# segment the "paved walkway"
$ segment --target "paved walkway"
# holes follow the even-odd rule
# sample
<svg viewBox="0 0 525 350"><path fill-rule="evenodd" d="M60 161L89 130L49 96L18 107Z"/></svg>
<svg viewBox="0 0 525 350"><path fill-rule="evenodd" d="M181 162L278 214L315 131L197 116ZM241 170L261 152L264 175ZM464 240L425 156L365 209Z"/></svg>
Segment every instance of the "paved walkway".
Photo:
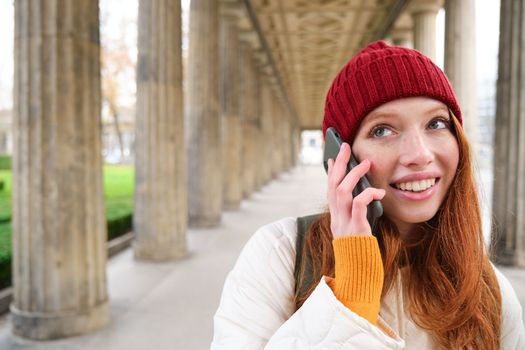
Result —
<svg viewBox="0 0 525 350"><path fill-rule="evenodd" d="M325 176L321 166L301 166L281 176L243 202L240 211L224 213L221 226L214 229L199 230L191 229L188 234L188 243L191 254L186 259L172 263L159 264L134 261L131 250L127 250L112 258L108 264L108 286L111 303L111 322L106 328L91 334L58 341L36 342L25 340L11 335L7 324L0 325L0 349L44 349L49 350L72 349L122 350L147 349L208 349L213 333L212 318L218 304L225 276L233 265L243 245L259 226L282 217L303 215L321 211L325 203ZM521 302L525 306L525 270L513 269L503 269L519 294Z"/></svg>

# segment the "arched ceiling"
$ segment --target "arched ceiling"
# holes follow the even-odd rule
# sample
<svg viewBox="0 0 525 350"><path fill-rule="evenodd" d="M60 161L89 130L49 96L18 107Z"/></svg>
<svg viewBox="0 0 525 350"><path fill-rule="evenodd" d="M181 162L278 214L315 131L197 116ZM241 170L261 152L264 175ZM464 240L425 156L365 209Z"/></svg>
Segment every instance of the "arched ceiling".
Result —
<svg viewBox="0 0 525 350"><path fill-rule="evenodd" d="M387 0L249 0L249 4L273 58L274 65L279 73L281 81L290 102L293 106L302 129L318 129L321 125L324 107L324 98L333 78L346 61L367 43L384 37L408 1Z"/></svg>

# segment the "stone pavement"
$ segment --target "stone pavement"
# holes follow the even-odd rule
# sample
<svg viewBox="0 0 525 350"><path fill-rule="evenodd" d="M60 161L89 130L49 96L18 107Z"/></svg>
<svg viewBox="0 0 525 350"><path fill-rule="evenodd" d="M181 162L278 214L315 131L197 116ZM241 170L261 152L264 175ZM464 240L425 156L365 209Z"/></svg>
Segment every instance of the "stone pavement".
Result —
<svg viewBox="0 0 525 350"><path fill-rule="evenodd" d="M213 333L213 315L218 305L224 279L234 263L242 247L257 228L264 224L283 217L304 215L323 211L326 189L324 172L321 166L299 166L278 178L244 201L239 211L224 213L221 226L213 229L190 229L188 235L189 256L185 259L171 263L148 263L134 261L130 248L108 261L107 275L112 317L108 327L91 334L57 341L39 342L25 340L11 335L7 323L0 324L0 349L40 349L50 350L73 349L121 350L148 349L208 349ZM502 269L516 289L522 304L525 305L525 269Z"/></svg>

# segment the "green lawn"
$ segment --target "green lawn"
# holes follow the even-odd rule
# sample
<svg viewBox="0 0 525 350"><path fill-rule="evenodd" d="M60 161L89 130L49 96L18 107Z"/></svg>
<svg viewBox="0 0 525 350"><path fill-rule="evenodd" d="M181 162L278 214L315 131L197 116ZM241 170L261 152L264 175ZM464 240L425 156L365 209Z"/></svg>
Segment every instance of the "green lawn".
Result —
<svg viewBox="0 0 525 350"><path fill-rule="evenodd" d="M118 236L130 230L131 228L133 204L134 170L132 166L105 165L103 170L104 176L104 190L106 213L106 217L108 224L108 239ZM0 170L0 179L4 184L3 189L0 190L0 288L4 287L10 284L11 237L11 191L12 175L10 170Z"/></svg>
<svg viewBox="0 0 525 350"><path fill-rule="evenodd" d="M104 168L104 187L106 211L106 217L110 219L122 216L123 213L131 214L133 203L134 169L130 166L124 166L106 165ZM10 222L11 216L11 203L12 175L11 170L0 170L0 181L4 183L4 187L0 192L0 223Z"/></svg>
<svg viewBox="0 0 525 350"><path fill-rule="evenodd" d="M124 166L106 165L104 168L104 188L106 212L106 218L109 220L131 214L133 209L134 172L133 166Z"/></svg>
<svg viewBox="0 0 525 350"><path fill-rule="evenodd" d="M0 182L3 182L3 187L0 191L0 223L10 222L11 217L11 192L12 186L11 182L12 182L11 170L0 170Z"/></svg>

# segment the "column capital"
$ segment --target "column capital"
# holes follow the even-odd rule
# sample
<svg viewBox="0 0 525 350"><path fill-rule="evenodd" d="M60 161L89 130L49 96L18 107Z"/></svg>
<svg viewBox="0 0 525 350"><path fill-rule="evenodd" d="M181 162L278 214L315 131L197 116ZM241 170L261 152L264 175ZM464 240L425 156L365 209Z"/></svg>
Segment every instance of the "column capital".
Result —
<svg viewBox="0 0 525 350"><path fill-rule="evenodd" d="M409 12L405 11L398 18L395 22L393 27L392 32L396 30L412 30L414 25L412 16Z"/></svg>
<svg viewBox="0 0 525 350"><path fill-rule="evenodd" d="M443 0L418 0L412 2L408 5L407 10L411 15L422 13L436 13L440 10L439 9L443 7Z"/></svg>
<svg viewBox="0 0 525 350"><path fill-rule="evenodd" d="M399 27L395 28L391 31L390 36L394 44L394 45L398 45L401 43L408 43L412 41L413 31L414 30L410 27Z"/></svg>
<svg viewBox="0 0 525 350"><path fill-rule="evenodd" d="M390 35L393 39L410 37L412 34L413 27L396 27L394 28L393 28L390 34Z"/></svg>
<svg viewBox="0 0 525 350"><path fill-rule="evenodd" d="M262 48L259 48L253 51L253 59L257 68L260 72L265 72L269 69L271 70L269 63L268 57Z"/></svg>
<svg viewBox="0 0 525 350"><path fill-rule="evenodd" d="M247 43L252 50L256 50L260 48L260 44L259 39L256 32L252 30L239 30L239 40L241 41L241 45Z"/></svg>
<svg viewBox="0 0 525 350"><path fill-rule="evenodd" d="M237 25L242 18L246 16L245 12L241 6L241 2L234 0L223 0L219 2L219 12L220 18L230 21Z"/></svg>

